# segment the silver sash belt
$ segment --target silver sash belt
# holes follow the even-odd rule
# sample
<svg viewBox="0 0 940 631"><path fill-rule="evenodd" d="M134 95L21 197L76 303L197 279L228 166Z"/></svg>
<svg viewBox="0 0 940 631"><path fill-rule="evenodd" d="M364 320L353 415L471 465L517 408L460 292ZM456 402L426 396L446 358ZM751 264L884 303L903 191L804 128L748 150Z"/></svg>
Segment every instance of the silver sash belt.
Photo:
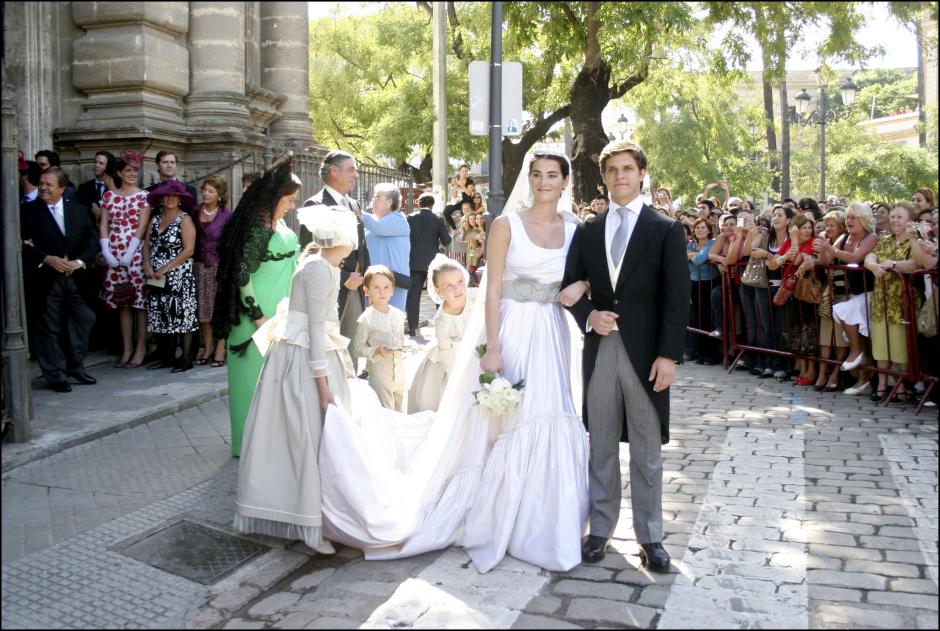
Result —
<svg viewBox="0 0 940 631"><path fill-rule="evenodd" d="M561 282L545 283L528 278L503 279L501 297L503 299L509 299L522 302L553 303L561 288Z"/></svg>

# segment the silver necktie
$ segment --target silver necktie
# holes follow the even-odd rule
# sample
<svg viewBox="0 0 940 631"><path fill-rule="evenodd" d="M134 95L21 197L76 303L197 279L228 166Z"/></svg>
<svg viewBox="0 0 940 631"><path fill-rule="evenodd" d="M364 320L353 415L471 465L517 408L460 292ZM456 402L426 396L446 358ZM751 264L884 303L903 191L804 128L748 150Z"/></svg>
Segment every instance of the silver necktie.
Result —
<svg viewBox="0 0 940 631"><path fill-rule="evenodd" d="M611 256L615 265L619 264L624 254L628 242L629 232L629 208L625 207L618 207L617 211L621 219L620 225L614 235L611 244Z"/></svg>

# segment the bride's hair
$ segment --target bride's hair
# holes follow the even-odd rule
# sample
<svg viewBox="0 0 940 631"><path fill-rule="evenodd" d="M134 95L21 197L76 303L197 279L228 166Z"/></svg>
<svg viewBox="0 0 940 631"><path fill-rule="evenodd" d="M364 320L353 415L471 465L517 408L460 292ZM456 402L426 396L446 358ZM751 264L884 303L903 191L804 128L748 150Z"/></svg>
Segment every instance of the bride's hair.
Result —
<svg viewBox="0 0 940 631"><path fill-rule="evenodd" d="M563 178L568 178L570 171L570 164L565 156L551 151L539 150L533 153L529 163L528 173L531 173L534 163L538 160L543 159L547 159L555 161L559 164Z"/></svg>

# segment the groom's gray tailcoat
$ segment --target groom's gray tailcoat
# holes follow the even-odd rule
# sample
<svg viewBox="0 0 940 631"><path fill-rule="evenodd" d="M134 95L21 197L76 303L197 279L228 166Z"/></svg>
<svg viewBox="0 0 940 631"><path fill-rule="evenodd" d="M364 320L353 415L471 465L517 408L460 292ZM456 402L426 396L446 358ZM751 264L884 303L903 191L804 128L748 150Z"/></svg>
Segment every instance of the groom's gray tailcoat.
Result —
<svg viewBox="0 0 940 631"><path fill-rule="evenodd" d="M645 388L659 416L662 444L669 441L669 389L653 393L654 382L647 381L653 362L659 355L681 362L687 323L691 284L687 265L685 233L681 223L662 216L644 204L633 228L616 285L612 288L606 258L605 231L607 211L598 215L595 221L583 223L577 228L567 256L563 287L578 280L587 279L591 284L590 298L586 295L577 303L569 308L582 330L586 330L588 316L594 309L618 313L617 326L635 372ZM602 336L592 331L585 335L583 354L583 417L586 427L588 422L587 395ZM627 425L624 421L621 442L628 442Z"/></svg>

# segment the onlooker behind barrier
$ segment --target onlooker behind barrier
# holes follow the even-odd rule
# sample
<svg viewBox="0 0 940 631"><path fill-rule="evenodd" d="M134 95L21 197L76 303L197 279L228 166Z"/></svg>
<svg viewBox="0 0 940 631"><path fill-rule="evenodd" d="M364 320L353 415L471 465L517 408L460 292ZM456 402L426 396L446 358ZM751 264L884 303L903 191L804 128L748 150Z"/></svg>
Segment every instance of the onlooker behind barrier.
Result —
<svg viewBox="0 0 940 631"><path fill-rule="evenodd" d="M800 199L797 205L798 212L805 214L811 221L815 222L821 220L823 215L817 202L814 198L806 197Z"/></svg>
<svg viewBox="0 0 940 631"><path fill-rule="evenodd" d="M691 327L705 331L712 331L714 326L710 301L712 288L717 286L720 291L720 273L716 266L708 260L709 253L715 241L709 238L710 228L706 219L698 218L693 225L693 239L689 242L687 254L691 284L691 299L689 321ZM710 365L718 364L719 346L717 340L707 337L702 337L691 331L687 333L685 354L687 359L695 359L697 364Z"/></svg>
<svg viewBox="0 0 940 631"><path fill-rule="evenodd" d="M786 316L786 307L781 307L773 304L773 299L782 284L782 269L770 269L768 264L768 289L755 288L755 304L760 319L759 336L762 348L777 350L783 350L783 329ZM779 249L788 237L788 223L795 211L777 203L773 208L766 246L762 245L763 237L759 234L753 239L750 256L766 259L769 264L770 259L778 254ZM766 377L774 376L780 382L786 381L788 361L785 357L768 352L764 361L765 368L761 376Z"/></svg>
<svg viewBox="0 0 940 631"><path fill-rule="evenodd" d="M768 270L775 270L783 266L782 280L784 284L790 276L795 275L798 283L811 280L815 272L816 259L813 249L813 232L814 222L805 213L798 213L789 222L787 239L781 246L776 257L767 260ZM818 342L818 328L816 322L816 303L801 300L795 294L790 301L791 311L784 325L783 335L786 350L801 354L816 354ZM816 379L815 361L797 357L796 364L799 374L795 380L795 385L811 385Z"/></svg>
<svg viewBox="0 0 940 631"><path fill-rule="evenodd" d="M733 290L733 281L735 277L731 266L737 263L737 258L730 260L729 255L731 247L736 238L735 234L736 218L731 214L725 214L720 217L719 223L721 232L715 240L708 254L708 260L717 265L719 272L728 273L729 290ZM711 331L712 336L720 338L724 335L723 327L724 319L724 303L721 284L712 288L711 297L711 303L714 316L715 329ZM736 292L731 291L732 301L738 302L734 296Z"/></svg>
<svg viewBox="0 0 940 631"><path fill-rule="evenodd" d="M930 270L934 273L922 275L926 299L924 304L917 312L916 325L918 334L919 370L921 375L940 376L940 355L937 351L938 320L940 320L940 297L936 280L936 273L938 262L938 248L936 223L922 222L918 224L909 224L907 228L909 241L912 247L912 259L923 269ZM940 388L934 387L931 399L924 404L934 407L940 402ZM915 384L916 392L923 393L926 386L923 380Z"/></svg>
<svg viewBox="0 0 940 631"><path fill-rule="evenodd" d="M925 187L917 189L912 195L911 202L915 210L915 216L919 219L920 214L924 211L936 207L935 196L933 190Z"/></svg>
<svg viewBox="0 0 940 631"><path fill-rule="evenodd" d="M827 280L824 293L818 309L819 317L819 355L821 359L831 359L833 346L837 349L835 359L840 362L844 361L848 348L848 342L844 335L842 327L834 322L832 316L832 306L848 299L844 270L838 269L825 271ZM841 211L829 211L824 218L826 229L825 233L814 241L814 251L819 255L824 245L834 244L845 232L845 214ZM840 372L836 366L830 372L830 365L824 361L819 361L818 376L815 386L816 391L836 391L839 387Z"/></svg>
<svg viewBox="0 0 940 631"><path fill-rule="evenodd" d="M907 228L916 212L911 204L899 201L890 212L891 234L881 237L871 253L865 257L865 267L873 273L875 278L870 310L872 355L880 369L888 369L893 362L900 372L905 372L909 361L903 309L903 284L900 278L889 270L909 273L917 270L919 266L911 257L911 244ZM871 396L872 402L880 402L887 397L887 374L878 372L876 391ZM897 393L898 400L903 403L908 401L907 386L902 381ZM915 310L922 304L922 297L919 292L915 292Z"/></svg>
<svg viewBox="0 0 940 631"><path fill-rule="evenodd" d="M759 318L755 303L756 287L745 282L744 273L750 263L751 243L760 230L750 210L739 210L735 229L735 239L729 251L729 259L738 260L737 278L741 281L737 283L741 309L746 346L755 346L759 345L758 330ZM748 350L743 355L737 367L742 370L749 369L753 375L761 375L765 367L763 354ZM759 259L755 259L755 265L765 268L765 263ZM765 242L767 230L765 225L763 233ZM766 268L762 274L764 282L766 279ZM766 289L766 282L761 286Z"/></svg>
<svg viewBox="0 0 940 631"><path fill-rule="evenodd" d="M821 244L820 255L822 264L845 264L852 268L845 273L849 299L833 306L833 319L842 325L850 345L849 355L839 369L849 371L866 365L865 338L869 337L869 300L873 285L873 277L870 272L863 272L858 268L877 243L877 238L874 234L874 219L869 205L854 201L846 211L846 235L834 244ZM858 371L856 383L844 392L850 395L868 394L871 389L864 368Z"/></svg>
<svg viewBox="0 0 940 631"><path fill-rule="evenodd" d="M888 205L880 202L872 205L872 212L875 222L875 234L880 237L890 235L891 231L889 223L889 217L890 209Z"/></svg>

